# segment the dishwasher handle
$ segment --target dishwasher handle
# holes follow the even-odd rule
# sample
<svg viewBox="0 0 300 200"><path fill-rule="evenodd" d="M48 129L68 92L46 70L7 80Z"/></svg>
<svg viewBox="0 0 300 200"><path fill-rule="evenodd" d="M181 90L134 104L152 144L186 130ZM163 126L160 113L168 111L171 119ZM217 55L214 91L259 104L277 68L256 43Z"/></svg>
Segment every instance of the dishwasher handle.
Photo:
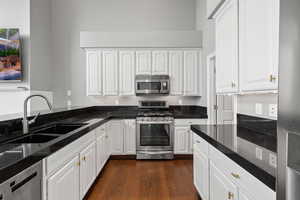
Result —
<svg viewBox="0 0 300 200"><path fill-rule="evenodd" d="M37 174L39 173L35 172L33 173L21 181L15 185L11 186L11 192L14 192L23 186L37 176Z"/></svg>

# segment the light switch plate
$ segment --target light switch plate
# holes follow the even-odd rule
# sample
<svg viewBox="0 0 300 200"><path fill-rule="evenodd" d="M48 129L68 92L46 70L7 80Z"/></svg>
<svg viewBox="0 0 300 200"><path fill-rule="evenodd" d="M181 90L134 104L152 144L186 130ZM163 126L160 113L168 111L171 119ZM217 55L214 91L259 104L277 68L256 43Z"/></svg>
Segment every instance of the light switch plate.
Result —
<svg viewBox="0 0 300 200"><path fill-rule="evenodd" d="M277 112L278 108L277 104L269 104L269 116L272 117L277 117L278 111Z"/></svg>
<svg viewBox="0 0 300 200"><path fill-rule="evenodd" d="M255 110L256 114L260 115L264 114L263 113L262 109L263 110L262 108L262 104L260 103L256 103L255 106Z"/></svg>
<svg viewBox="0 0 300 200"><path fill-rule="evenodd" d="M256 150L256 158L260 160L262 160L263 149L262 151L262 149L257 147Z"/></svg>
<svg viewBox="0 0 300 200"><path fill-rule="evenodd" d="M277 166L277 159L276 155L272 154L269 154L269 164L274 167L276 168Z"/></svg>

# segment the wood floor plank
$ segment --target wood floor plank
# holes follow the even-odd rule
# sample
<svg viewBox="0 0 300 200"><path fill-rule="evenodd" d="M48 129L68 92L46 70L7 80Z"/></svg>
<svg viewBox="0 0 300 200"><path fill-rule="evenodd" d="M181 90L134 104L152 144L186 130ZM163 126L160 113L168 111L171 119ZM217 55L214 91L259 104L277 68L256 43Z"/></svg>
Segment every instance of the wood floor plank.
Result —
<svg viewBox="0 0 300 200"><path fill-rule="evenodd" d="M148 161L126 160L110 160L107 164L103 172L90 191L86 198L88 200L198 200L198 196L193 184L193 173L192 160L181 160L159 161Z"/></svg>

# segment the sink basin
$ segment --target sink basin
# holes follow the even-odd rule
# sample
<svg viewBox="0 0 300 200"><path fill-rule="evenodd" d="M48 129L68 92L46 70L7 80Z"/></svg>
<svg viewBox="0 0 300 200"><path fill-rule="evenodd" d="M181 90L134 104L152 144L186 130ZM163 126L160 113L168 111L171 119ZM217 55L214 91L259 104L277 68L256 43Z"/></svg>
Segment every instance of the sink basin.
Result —
<svg viewBox="0 0 300 200"><path fill-rule="evenodd" d="M87 124L56 124L54 125L53 125L49 127L47 127L36 132L36 133L51 134L55 134L59 135L62 134L66 134L79 128Z"/></svg>
<svg viewBox="0 0 300 200"><path fill-rule="evenodd" d="M22 144L38 143L45 143L50 141L58 137L59 136L46 135L30 134L32 135L28 135L18 139L14 140L8 143L13 143L17 144L24 143Z"/></svg>

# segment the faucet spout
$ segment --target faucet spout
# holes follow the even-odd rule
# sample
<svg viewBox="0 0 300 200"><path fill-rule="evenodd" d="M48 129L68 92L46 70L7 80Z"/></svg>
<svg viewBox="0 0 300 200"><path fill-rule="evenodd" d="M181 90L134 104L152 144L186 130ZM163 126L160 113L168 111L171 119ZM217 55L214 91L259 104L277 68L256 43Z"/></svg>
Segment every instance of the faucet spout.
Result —
<svg viewBox="0 0 300 200"><path fill-rule="evenodd" d="M52 106L50 102L46 96L39 94L33 94L35 95L31 95L27 97L24 101L24 116L22 121L23 127L23 134L27 134L29 131L29 125L35 122L38 117L40 113L39 113L35 116L33 120L28 121L27 115L28 115L27 107L28 103L29 100L34 97L39 97L45 100L51 112L52 108Z"/></svg>

